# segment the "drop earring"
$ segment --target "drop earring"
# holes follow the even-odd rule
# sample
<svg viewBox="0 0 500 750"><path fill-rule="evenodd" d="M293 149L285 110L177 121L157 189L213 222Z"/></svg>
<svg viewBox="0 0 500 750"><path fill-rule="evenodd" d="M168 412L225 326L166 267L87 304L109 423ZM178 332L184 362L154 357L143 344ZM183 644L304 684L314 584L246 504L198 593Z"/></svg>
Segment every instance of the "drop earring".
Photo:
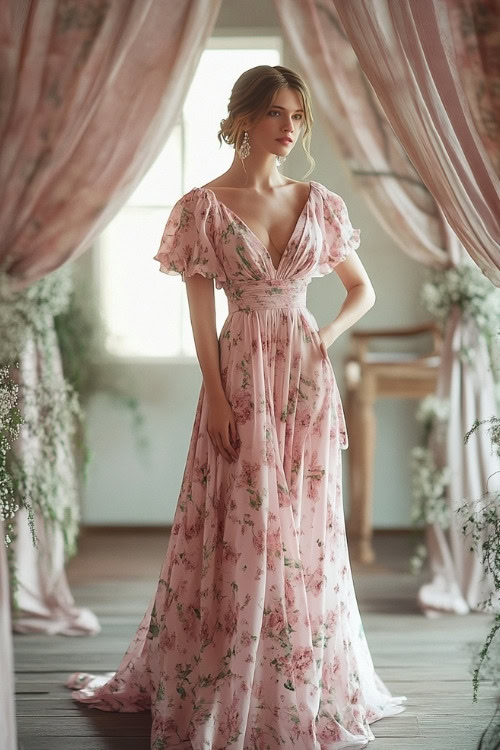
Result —
<svg viewBox="0 0 500 750"><path fill-rule="evenodd" d="M285 156L277 156L276 159L277 166L281 166L285 161L287 157Z"/></svg>
<svg viewBox="0 0 500 750"><path fill-rule="evenodd" d="M244 131L244 136L239 152L240 159L242 160L246 159L249 155L251 149L249 141L249 136L247 131Z"/></svg>

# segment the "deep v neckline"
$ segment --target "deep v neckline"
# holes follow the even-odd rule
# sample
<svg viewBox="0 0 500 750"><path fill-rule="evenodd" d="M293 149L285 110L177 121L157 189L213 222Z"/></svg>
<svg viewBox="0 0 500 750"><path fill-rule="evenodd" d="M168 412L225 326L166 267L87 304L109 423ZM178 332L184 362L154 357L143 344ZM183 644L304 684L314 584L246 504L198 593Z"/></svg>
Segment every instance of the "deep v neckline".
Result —
<svg viewBox="0 0 500 750"><path fill-rule="evenodd" d="M221 206L237 220L255 239L266 253L272 267L276 273L279 271L283 260L291 243L294 238L302 218L308 207L311 199L313 188L313 180L309 184L309 190L307 198L301 210L286 246L281 254L278 262L278 266L274 266L271 254L268 249L264 244L248 225L231 209L222 201L218 199L218 198L212 189L204 187L205 188L197 188L200 190L204 190L211 193L214 197L217 203Z"/></svg>

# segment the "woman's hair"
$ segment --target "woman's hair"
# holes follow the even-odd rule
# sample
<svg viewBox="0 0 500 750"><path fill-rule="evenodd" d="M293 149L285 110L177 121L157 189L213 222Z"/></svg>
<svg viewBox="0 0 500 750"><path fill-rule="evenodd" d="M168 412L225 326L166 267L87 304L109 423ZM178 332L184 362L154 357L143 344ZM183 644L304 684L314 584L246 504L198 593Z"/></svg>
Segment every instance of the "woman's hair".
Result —
<svg viewBox="0 0 500 750"><path fill-rule="evenodd" d="M244 129L241 122L247 117L253 124L265 115L271 104L275 93L282 88L292 88L300 93L304 112L302 140L302 145L307 157L310 167L304 178L314 170L315 161L310 153L310 145L313 120L312 114L311 97L307 85L301 76L288 68L281 66L260 65L245 71L237 80L232 89L228 105L229 116L221 121L221 128L217 135L220 145L224 141L239 151L244 135Z"/></svg>

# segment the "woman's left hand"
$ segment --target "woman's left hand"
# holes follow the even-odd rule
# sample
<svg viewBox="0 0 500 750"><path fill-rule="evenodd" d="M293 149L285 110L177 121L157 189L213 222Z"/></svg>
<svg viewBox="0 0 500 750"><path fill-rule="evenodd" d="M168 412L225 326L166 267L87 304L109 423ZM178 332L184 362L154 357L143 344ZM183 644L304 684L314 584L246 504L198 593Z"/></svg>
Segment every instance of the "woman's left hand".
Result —
<svg viewBox="0 0 500 750"><path fill-rule="evenodd" d="M318 330L318 334L320 338L321 342L321 347L325 357L327 357L327 350L334 342L338 337L334 330L331 326L324 326Z"/></svg>

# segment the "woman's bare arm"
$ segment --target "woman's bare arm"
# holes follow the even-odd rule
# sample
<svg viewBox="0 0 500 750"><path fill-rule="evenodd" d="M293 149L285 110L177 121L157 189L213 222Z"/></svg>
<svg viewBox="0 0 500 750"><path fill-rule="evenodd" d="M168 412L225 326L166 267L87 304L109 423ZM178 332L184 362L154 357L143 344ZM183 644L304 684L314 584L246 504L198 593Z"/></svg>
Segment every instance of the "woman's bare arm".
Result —
<svg viewBox="0 0 500 750"><path fill-rule="evenodd" d="M209 401L214 401L225 396L221 379L219 360L219 349L216 326L214 287L213 281L198 274L186 278L186 284L190 315L197 355L202 372L205 390Z"/></svg>
<svg viewBox="0 0 500 750"><path fill-rule="evenodd" d="M208 430L214 448L229 461L238 457L233 445L236 441L237 431L231 407L226 397L221 378L219 359L219 346L216 327L216 322L214 288L213 280L205 278L199 274L186 278L186 283L191 322L197 355L203 377L203 381L209 407Z"/></svg>
<svg viewBox="0 0 500 750"><path fill-rule="evenodd" d="M327 348L345 331L361 318L373 305L376 299L375 292L367 273L357 253L353 250L346 259L335 267L337 273L347 291L347 295L336 318L330 323L320 329L320 335Z"/></svg>

